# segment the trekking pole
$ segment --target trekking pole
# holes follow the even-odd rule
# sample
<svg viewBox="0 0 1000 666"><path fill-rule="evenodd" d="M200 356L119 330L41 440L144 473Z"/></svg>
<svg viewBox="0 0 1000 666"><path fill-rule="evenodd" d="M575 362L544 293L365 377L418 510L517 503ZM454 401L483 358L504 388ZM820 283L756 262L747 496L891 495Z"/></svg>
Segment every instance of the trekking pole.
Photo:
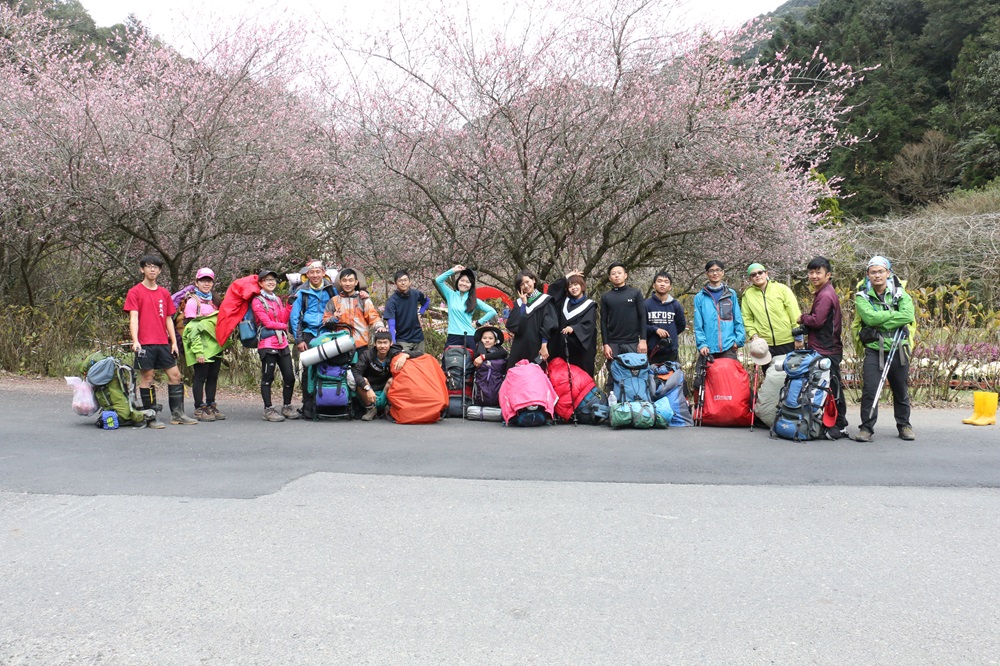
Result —
<svg viewBox="0 0 1000 666"><path fill-rule="evenodd" d="M874 401L868 416L870 420L873 416L878 406L881 393L884 387L891 365L891 363L895 355L904 333L905 327L899 327L893 335L890 350L886 358L885 363L879 383L876 392Z"/></svg>
<svg viewBox="0 0 1000 666"><path fill-rule="evenodd" d="M461 417L464 423L466 417L466 397L468 386L467 366L469 355L469 351L467 347L465 347L465 352L463 356L463 379L461 409L462 413Z"/></svg>
<svg viewBox="0 0 1000 666"><path fill-rule="evenodd" d="M563 336L564 356L567 367L570 399L570 406L572 413L572 418L574 426L579 425L574 403L573 390L573 382L570 362L569 358L568 341L568 337L564 332Z"/></svg>
<svg viewBox="0 0 1000 666"><path fill-rule="evenodd" d="M755 363L754 382L751 411L751 421L750 432L753 432L756 418L755 409L757 401L758 381L760 370L760 366Z"/></svg>

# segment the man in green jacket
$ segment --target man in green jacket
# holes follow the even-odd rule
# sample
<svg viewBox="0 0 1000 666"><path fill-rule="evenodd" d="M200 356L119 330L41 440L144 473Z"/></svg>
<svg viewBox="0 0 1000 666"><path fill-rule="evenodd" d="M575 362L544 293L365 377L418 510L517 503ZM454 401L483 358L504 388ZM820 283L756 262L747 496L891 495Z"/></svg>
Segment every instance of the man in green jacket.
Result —
<svg viewBox="0 0 1000 666"><path fill-rule="evenodd" d="M873 256L867 264L867 279L860 284L855 299L855 315L861 322L859 337L864 346L863 383L861 402L861 425L855 441L871 442L877 417L876 393L894 337L898 329L903 329L903 337L889 366L887 382L892 391L896 426L901 439L911 441L916 438L910 423L910 403L908 394L909 342L908 332L915 319L913 302L896 276L892 274L889 260L881 256Z"/></svg>
<svg viewBox="0 0 1000 666"><path fill-rule="evenodd" d="M766 340L771 356L784 355L803 346L802 336L793 336L792 332L801 314L795 295L786 285L770 280L767 270L761 263L752 263L746 271L752 284L744 291L741 301L741 308L748 341L758 337Z"/></svg>

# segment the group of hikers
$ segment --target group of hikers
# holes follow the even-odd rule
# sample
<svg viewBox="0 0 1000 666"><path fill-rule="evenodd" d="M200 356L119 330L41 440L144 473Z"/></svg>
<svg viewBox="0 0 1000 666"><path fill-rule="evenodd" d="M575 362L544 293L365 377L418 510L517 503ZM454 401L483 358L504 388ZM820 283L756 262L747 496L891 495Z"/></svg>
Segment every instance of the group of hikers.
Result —
<svg viewBox="0 0 1000 666"><path fill-rule="evenodd" d="M447 309L447 347L467 347L473 366L505 357L510 368L522 361L541 363L558 357L594 377L598 351L609 362L623 354L644 354L650 363L679 361L678 340L690 323L683 307L672 294L672 275L660 270L653 279L649 298L629 284L626 266L616 262L606 269L610 288L598 301L589 298L583 273L574 270L544 289L535 273L523 269L514 279L515 298L506 319L506 333L495 324L498 310L477 296L476 272L457 264L433 279ZM257 328L257 350L261 363L262 419L273 422L316 415L316 394L303 377L302 408L292 406L296 376L291 348L305 353L317 337L339 326L349 331L357 355L350 370L363 420L370 421L386 410L388 389L407 360L426 353L421 317L431 304L428 296L416 288L405 269L394 274L395 289L380 314L354 268L341 268L332 279L323 261L310 261L303 269L302 283L285 299L275 293L281 276L274 270L263 270L255 277L260 292L249 302ZM714 259L705 264L706 282L693 298L693 331L698 354L706 361L722 358L736 359L741 347L767 372L766 362L806 346L829 361L831 393L836 402L836 423L824 429L827 439L847 437L848 422L840 369L843 357L841 304L831 281L833 270L827 258L815 257L806 266L814 295L809 312L803 314L790 287L771 279L765 266L755 262L745 270L750 283L741 296L726 283L725 263ZM214 290L215 273L202 267L179 303L157 282L163 263L159 257L147 254L140 261L143 280L128 292L123 309L129 313L139 397L148 428L165 428L156 415L155 371L166 372L171 424L188 424L225 419L215 401L223 346L214 333L221 300ZM854 440L871 442L877 418L877 394L886 379L892 391L897 432L903 440L913 440L908 392L909 328L914 322L914 304L884 256L871 257L854 298L857 335L864 349L860 428ZM183 378L176 364L181 347L174 315L182 311L185 361L193 370L194 418L185 414ZM282 376L282 406L274 405L271 387L277 372Z"/></svg>

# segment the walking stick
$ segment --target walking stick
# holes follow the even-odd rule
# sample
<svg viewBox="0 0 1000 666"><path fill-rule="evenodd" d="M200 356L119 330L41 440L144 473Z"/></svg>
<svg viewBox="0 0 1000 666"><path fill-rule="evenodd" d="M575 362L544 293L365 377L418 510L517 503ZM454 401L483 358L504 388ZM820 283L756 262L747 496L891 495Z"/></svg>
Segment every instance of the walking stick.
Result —
<svg viewBox="0 0 1000 666"><path fill-rule="evenodd" d="M760 370L760 366L755 363L754 382L751 411L751 421L750 432L753 432L756 418L755 410L758 394L758 381Z"/></svg>
<svg viewBox="0 0 1000 666"><path fill-rule="evenodd" d="M695 411L696 413L693 419L694 425L699 427L703 425L703 417L704 403L705 387L707 375L707 366L710 361L708 356L700 356L696 364L695 382L698 393L698 398Z"/></svg>
<svg viewBox="0 0 1000 666"><path fill-rule="evenodd" d="M889 372L891 364L900 343L904 335L905 327L901 327L896 330L892 338L892 342L889 353L886 358L885 363L872 406L869 412L869 420L873 417L874 413L878 406L881 394Z"/></svg>
<svg viewBox="0 0 1000 666"><path fill-rule="evenodd" d="M574 403L573 388L573 384L571 368L569 357L568 342L568 335L563 333L564 356L567 368L570 398L570 406L572 413L572 418L574 426L579 425Z"/></svg>
<svg viewBox="0 0 1000 666"><path fill-rule="evenodd" d="M461 417L464 423L466 417L466 397L469 384L467 373L467 367L469 355L468 347L466 346L466 350L463 356L463 375L462 398L461 407L462 415Z"/></svg>

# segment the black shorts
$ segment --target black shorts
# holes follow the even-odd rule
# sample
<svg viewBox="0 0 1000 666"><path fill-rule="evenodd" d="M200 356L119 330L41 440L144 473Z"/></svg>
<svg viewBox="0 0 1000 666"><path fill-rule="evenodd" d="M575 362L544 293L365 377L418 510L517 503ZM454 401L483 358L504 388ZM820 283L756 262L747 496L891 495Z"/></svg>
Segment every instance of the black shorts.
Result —
<svg viewBox="0 0 1000 666"><path fill-rule="evenodd" d="M151 345L143 345L140 351L135 353L135 367L137 370L144 371L160 369L168 369L177 365L177 360L173 357L169 344L153 344Z"/></svg>

